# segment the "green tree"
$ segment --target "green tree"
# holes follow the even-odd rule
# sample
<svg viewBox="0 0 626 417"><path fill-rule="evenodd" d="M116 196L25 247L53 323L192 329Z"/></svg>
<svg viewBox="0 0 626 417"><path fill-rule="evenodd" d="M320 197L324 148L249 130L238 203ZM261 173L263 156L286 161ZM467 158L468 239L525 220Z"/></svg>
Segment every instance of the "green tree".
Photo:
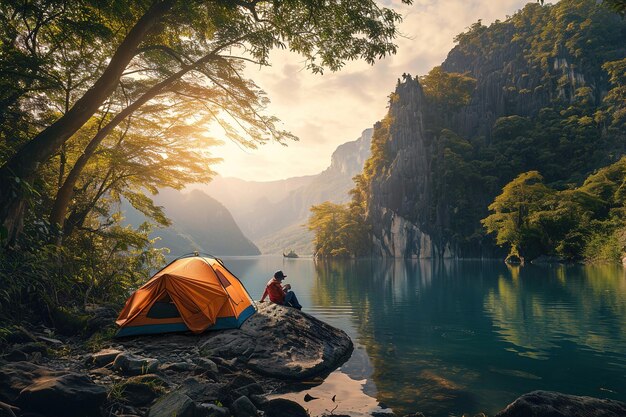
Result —
<svg viewBox="0 0 626 417"><path fill-rule="evenodd" d="M97 50L98 62L105 64L92 69L93 77L73 99L67 111L42 123L43 129L34 129L21 135L23 145L9 149L0 169L0 222L12 241L19 231L25 208L26 192L40 166L57 153L67 141L81 129L115 91L122 88L125 79L137 74L145 81L146 89L156 95L168 88L187 72L204 79L205 83L220 86L219 75L228 67L236 70L245 60L267 66L272 48L287 48L304 56L307 68L315 72L340 69L347 60L362 59L370 63L396 50L393 40L397 34L396 23L401 19L398 14L371 1L339 0L323 3L306 0L285 2L255 1L224 2L220 1L186 2L174 0L159 0L129 5L122 2L107 4L85 0L70 3L52 0L23 7L12 2L2 4L0 21L8 22L3 33L4 45L18 45L9 47L12 59L6 62L12 67L24 56L30 58L28 79L40 77L43 72L38 64L40 60L51 59L48 54L62 34L63 24L79 14L81 25L68 33L95 40L88 45ZM265 129L251 129L245 132L254 134L252 141L270 138L280 141L291 138L287 133L278 131L274 126L275 119L262 116L254 106L250 106L246 91L230 90L233 96ZM28 86L19 84L3 99L10 103L31 99ZM169 66L177 61L181 70L172 74ZM222 86L227 89L239 86L234 84ZM3 68L0 73L10 73L10 69ZM59 13L50 12L55 6ZM2 76L3 82L11 79Z"/></svg>
<svg viewBox="0 0 626 417"><path fill-rule="evenodd" d="M620 60L607 62L601 67L609 74L609 79L613 87L607 94L604 99L611 122L611 127L617 129L623 128L626 124L626 58Z"/></svg>
<svg viewBox="0 0 626 417"><path fill-rule="evenodd" d="M419 81L426 97L429 101L430 105L435 107L434 112L447 112L459 109L461 107L467 105L470 101L473 91L476 86L476 79L466 74L463 74L444 71L441 66L434 67L427 75L419 77Z"/></svg>
<svg viewBox="0 0 626 417"><path fill-rule="evenodd" d="M308 228L314 232L314 248L316 256L324 258L338 258L355 257L366 255L369 248L369 230L364 220L364 207L359 202L356 191L352 191L356 199L351 204L336 204L327 201L311 207L311 214L308 221Z"/></svg>
<svg viewBox="0 0 626 417"><path fill-rule="evenodd" d="M495 233L497 245L506 246L510 247L509 257L517 257L522 260L529 255L535 255L538 231L531 222L531 216L541 209L548 196L555 192L543 183L543 178L536 170L520 174L503 188L501 193L488 208L492 213L482 221L488 233Z"/></svg>

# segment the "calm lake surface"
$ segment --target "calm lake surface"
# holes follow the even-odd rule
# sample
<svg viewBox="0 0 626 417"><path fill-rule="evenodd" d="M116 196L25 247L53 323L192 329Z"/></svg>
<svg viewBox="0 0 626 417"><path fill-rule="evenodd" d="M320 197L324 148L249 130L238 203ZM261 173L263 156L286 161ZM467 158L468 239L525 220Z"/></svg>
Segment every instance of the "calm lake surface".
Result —
<svg viewBox="0 0 626 417"><path fill-rule="evenodd" d="M350 360L319 385L291 396L315 414L338 407L334 412L355 415L394 410L398 414L420 411L429 416L457 416L482 412L494 414L523 393L539 389L626 401L626 272L622 266L543 266L509 267L497 261L448 261L374 260L315 262L311 259L284 259L280 257L261 256L245 258L223 258L227 267L241 279L254 299L259 300L266 283L276 269L282 269L307 312L347 332L355 344L355 350ZM305 403L301 401L305 391L320 399Z"/></svg>

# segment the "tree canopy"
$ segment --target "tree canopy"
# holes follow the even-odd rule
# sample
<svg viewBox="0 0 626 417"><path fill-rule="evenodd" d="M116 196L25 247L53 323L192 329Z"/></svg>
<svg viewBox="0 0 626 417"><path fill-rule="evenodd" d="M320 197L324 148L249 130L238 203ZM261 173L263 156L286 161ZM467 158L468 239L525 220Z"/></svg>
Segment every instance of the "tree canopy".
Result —
<svg viewBox="0 0 626 417"><path fill-rule="evenodd" d="M170 222L150 197L164 187L181 188L189 183L208 182L214 174L211 168L218 160L213 149L224 138L249 148L273 141L285 144L298 138L280 127L278 119L267 113L268 96L242 73L246 65L270 66L270 52L275 49L287 49L303 58L303 67L315 73L340 70L349 60L362 60L370 64L394 52L400 14L371 0L222 1L144 0L131 2L116 0L26 0L0 2L0 274L3 284L2 307L17 310L32 303L42 291L55 296L44 300L47 308L78 304L92 297L113 298L121 296L150 270L163 261L162 253L151 248L150 223L133 228L125 224L119 208L127 202L159 226ZM10 278L20 269L22 282Z"/></svg>
<svg viewBox="0 0 626 417"><path fill-rule="evenodd" d="M488 208L493 213L482 221L489 233L494 233L498 244L509 248L511 256L535 258L539 254L557 256L567 260L619 261L626 248L626 195L624 191L626 183L626 156L617 162L596 172L588 177L580 187L558 191L545 185L540 174L534 171L521 174L503 188L502 192Z"/></svg>
<svg viewBox="0 0 626 417"><path fill-rule="evenodd" d="M321 3L309 0L281 2L261 1L211 1L189 2L171 0L131 3L52 0L39 2L3 2L1 8L3 56L0 78L5 92L0 99L5 105L0 120L5 122L2 134L13 146L5 146L0 169L0 220L11 241L18 234L23 216L26 196L19 182L31 184L40 166L48 161L93 118L104 110L112 119L101 127L109 132L148 101L168 102L183 97L194 99L197 113L206 115L223 129L223 135L249 147L273 139L280 142L294 138L290 133L277 129L275 117L263 115L267 100L261 90L251 81L243 78L241 71L246 62L268 66L270 50L277 48L286 48L305 57L305 67L314 72L339 70L347 60L360 59L370 63L396 51L394 40L401 15L372 1L340 0ZM101 134L90 148L95 148L105 135ZM24 126L17 132L14 126Z"/></svg>

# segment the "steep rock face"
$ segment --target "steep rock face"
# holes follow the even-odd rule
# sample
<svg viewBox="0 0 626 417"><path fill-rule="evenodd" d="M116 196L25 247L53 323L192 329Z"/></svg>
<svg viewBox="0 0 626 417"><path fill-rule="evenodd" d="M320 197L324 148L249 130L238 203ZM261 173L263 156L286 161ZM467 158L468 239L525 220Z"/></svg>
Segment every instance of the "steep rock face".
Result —
<svg viewBox="0 0 626 417"><path fill-rule="evenodd" d="M445 73L458 73L475 79L475 87L464 105L443 105L426 95L418 80L406 75L399 81L389 105L386 149L389 159L370 181L368 215L373 234L374 255L394 257L491 257L504 255L490 236L486 236L480 220L489 214L487 207L506 184L522 172L539 169L548 182L569 184L578 182L595 169L613 162L623 151L623 131L620 140L611 139L602 123L593 124L594 133L585 136L574 128L594 118L611 86L602 63L626 57L624 23L589 0L569 0L554 6L528 5L514 17L487 27L478 23L458 37L458 45L451 50L441 68ZM519 126L500 136L495 134L497 122L510 122L509 117L531 127L525 133Z"/></svg>
<svg viewBox="0 0 626 417"><path fill-rule="evenodd" d="M433 203L432 163L433 159L432 140L424 131L423 109L426 105L424 95L418 81L409 77L402 83L397 85L396 94L397 99L392 102L389 112L392 122L389 128L388 150L393 159L385 175L380 175L372 181L369 216L372 222L375 253L382 256L427 258L444 255L443 243L436 236L436 227L429 227L429 208ZM425 209L415 210L416 202ZM455 253L448 252L449 257Z"/></svg>
<svg viewBox="0 0 626 417"><path fill-rule="evenodd" d="M337 147L331 157L331 165L326 170L322 172L321 176L330 175L341 175L350 177L355 175L362 170L365 162L369 156L369 152L373 130L370 128L364 130L359 138L353 141L347 142Z"/></svg>
<svg viewBox="0 0 626 417"><path fill-rule="evenodd" d="M375 251L379 254L385 257L401 257L417 259L442 258L453 258L456 256L449 243L447 243L441 246L434 242L431 236L423 231L416 225L397 214L392 211L383 208L381 209L383 221L378 236L374 235L373 240Z"/></svg>
<svg viewBox="0 0 626 417"><path fill-rule="evenodd" d="M547 57L543 65L528 59L525 49L529 47L513 25L505 25L501 30L502 41L494 47L485 48L483 44L456 45L449 53L441 68L447 72L466 73L477 79L476 89L470 103L452 116L450 125L462 136L491 136L491 128L498 117L508 115L533 116L542 108L549 107L556 101L573 103L578 87L589 87L593 102L598 106L609 87L606 74L599 71L599 65L591 66L585 65L562 46L557 46L554 56Z"/></svg>

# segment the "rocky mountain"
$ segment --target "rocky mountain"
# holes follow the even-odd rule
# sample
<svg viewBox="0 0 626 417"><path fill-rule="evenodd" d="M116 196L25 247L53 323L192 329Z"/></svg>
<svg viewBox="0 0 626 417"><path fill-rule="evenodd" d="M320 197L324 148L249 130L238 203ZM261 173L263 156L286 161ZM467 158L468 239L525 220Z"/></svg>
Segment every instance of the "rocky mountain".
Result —
<svg viewBox="0 0 626 417"><path fill-rule="evenodd" d="M165 214L172 222L171 226L164 228L157 229L152 233L152 237L158 237L155 247L161 248L166 247L170 249L170 253L177 256L198 250L218 256L223 255L259 255L260 251L242 232L226 207L216 200L200 190L182 191L170 189L163 189L153 199L156 205L164 207ZM124 207L126 221L135 225L145 221L145 217L131 207Z"/></svg>
<svg viewBox="0 0 626 417"><path fill-rule="evenodd" d="M202 190L224 204L232 214L243 233L255 242L263 253L279 253L293 248L299 254L308 255L312 254L312 234L306 227L310 206L326 201L341 203L349 201L349 190L354 186L352 178L361 171L370 151L370 143L373 129L366 129L358 139L341 145L333 153L330 166L320 174L269 182L244 181L239 179L218 177L207 185L199 186Z"/></svg>
<svg viewBox="0 0 626 417"><path fill-rule="evenodd" d="M417 79L405 74L390 98L389 115L375 127L369 170L364 173L368 181L368 220L373 232L374 254L393 257L487 257L499 254L493 238L486 235L480 221L487 216L489 205L505 184L522 172L538 170L551 185L561 189L573 187L595 169L613 162L625 152L626 128L619 115L624 111L619 93L623 88L608 71L623 64L626 56L626 22L593 0L563 0L554 5L529 4L515 15L486 27L479 22L457 37L457 44L440 67Z"/></svg>

